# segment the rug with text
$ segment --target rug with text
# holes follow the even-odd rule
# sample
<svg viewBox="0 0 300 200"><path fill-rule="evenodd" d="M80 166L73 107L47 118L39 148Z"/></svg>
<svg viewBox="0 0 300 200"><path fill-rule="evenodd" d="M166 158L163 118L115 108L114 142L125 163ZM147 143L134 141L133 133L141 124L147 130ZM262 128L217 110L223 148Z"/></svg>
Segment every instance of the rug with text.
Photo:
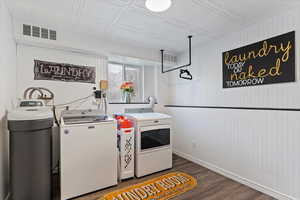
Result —
<svg viewBox="0 0 300 200"><path fill-rule="evenodd" d="M191 190L197 186L197 180L193 177L185 173L178 172L174 172L152 179L148 180L139 184L134 185L121 189L111 192L105 195L98 200L167 200L186 192Z"/></svg>

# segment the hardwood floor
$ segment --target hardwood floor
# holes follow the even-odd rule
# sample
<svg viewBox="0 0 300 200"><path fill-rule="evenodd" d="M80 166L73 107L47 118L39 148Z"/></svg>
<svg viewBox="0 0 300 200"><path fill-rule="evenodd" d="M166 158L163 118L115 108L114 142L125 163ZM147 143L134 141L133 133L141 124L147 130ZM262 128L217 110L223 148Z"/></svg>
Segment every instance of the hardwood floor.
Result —
<svg viewBox="0 0 300 200"><path fill-rule="evenodd" d="M117 186L106 189L100 191L76 198L73 200L97 200L103 195L114 190L145 181L146 180L160 176L167 173L175 171L179 171L184 172L195 177L198 181L198 186L194 189L172 199L175 200L276 200L269 196L248 187L225 177L194 163L191 162L176 155L173 155L173 168L162 172L156 173L152 175L138 179L132 179L121 183ZM58 185L56 184L54 195L56 200L60 200L59 195Z"/></svg>

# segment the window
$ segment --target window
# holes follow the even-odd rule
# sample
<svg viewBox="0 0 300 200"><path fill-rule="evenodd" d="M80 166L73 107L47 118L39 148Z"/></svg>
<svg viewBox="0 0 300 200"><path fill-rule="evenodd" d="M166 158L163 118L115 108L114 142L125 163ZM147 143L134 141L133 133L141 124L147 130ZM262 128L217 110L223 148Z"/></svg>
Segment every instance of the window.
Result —
<svg viewBox="0 0 300 200"><path fill-rule="evenodd" d="M120 89L120 87L124 82L128 81L133 82L134 85L135 95L132 99L133 102L143 102L144 100L144 78L143 80L144 72L144 67L142 66L126 65L127 64L116 63L110 62L108 65L108 69L109 91L109 98L110 102L121 102L122 100L122 93Z"/></svg>

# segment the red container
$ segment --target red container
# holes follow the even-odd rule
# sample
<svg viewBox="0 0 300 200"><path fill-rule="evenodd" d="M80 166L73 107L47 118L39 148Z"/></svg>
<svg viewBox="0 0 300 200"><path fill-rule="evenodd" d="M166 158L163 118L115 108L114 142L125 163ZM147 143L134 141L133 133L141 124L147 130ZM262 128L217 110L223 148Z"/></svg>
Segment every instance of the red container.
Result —
<svg viewBox="0 0 300 200"><path fill-rule="evenodd" d="M127 118L123 116L117 116L115 117L118 122L118 130L122 129L133 128L133 122Z"/></svg>

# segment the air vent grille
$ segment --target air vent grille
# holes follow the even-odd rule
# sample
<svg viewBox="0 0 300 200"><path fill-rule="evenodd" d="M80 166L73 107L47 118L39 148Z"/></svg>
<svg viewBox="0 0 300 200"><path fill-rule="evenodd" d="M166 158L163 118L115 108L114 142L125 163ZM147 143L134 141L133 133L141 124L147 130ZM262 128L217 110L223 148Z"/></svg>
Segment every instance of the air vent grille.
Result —
<svg viewBox="0 0 300 200"><path fill-rule="evenodd" d="M177 63L177 56L166 53L164 55L164 59L166 62L173 63Z"/></svg>
<svg viewBox="0 0 300 200"><path fill-rule="evenodd" d="M42 28L41 31L41 37L45 39L48 39L49 37L49 30L44 28Z"/></svg>
<svg viewBox="0 0 300 200"><path fill-rule="evenodd" d="M56 40L56 31L52 30L50 30L50 39L52 40Z"/></svg>
<svg viewBox="0 0 300 200"><path fill-rule="evenodd" d="M31 26L29 25L23 24L23 35L30 36L31 36Z"/></svg>
<svg viewBox="0 0 300 200"><path fill-rule="evenodd" d="M46 28L44 28L37 26L33 26L25 24L23 24L23 35L35 37L40 38L54 40L58 39L57 38L57 32L54 30L50 30Z"/></svg>
<svg viewBox="0 0 300 200"><path fill-rule="evenodd" d="M34 26L32 26L32 36L35 37L40 37L40 27Z"/></svg>

